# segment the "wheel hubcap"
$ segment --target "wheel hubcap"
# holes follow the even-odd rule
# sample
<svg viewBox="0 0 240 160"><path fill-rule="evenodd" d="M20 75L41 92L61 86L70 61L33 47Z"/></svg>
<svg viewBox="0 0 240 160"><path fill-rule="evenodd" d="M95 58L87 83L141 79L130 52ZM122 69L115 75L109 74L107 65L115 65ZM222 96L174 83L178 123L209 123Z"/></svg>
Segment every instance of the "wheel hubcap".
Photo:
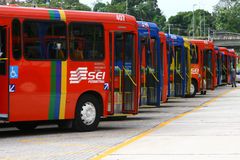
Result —
<svg viewBox="0 0 240 160"><path fill-rule="evenodd" d="M88 102L84 103L84 104L82 108L81 115L82 115L81 119L82 119L84 124L87 125L91 125L93 122L94 124L94 122L96 118L96 110L93 104L94 103Z"/></svg>
<svg viewBox="0 0 240 160"><path fill-rule="evenodd" d="M190 89L190 94L193 95L195 90L195 87L192 83Z"/></svg>

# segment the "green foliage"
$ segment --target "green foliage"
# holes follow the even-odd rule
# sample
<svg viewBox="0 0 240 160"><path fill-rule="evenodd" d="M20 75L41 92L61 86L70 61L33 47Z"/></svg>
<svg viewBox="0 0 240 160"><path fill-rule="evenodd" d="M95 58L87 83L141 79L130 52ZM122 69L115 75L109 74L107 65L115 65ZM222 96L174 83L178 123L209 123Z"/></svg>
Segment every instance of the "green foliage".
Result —
<svg viewBox="0 0 240 160"><path fill-rule="evenodd" d="M91 11L91 8L89 6L79 3L79 1L77 0L50 0L50 4L48 5L46 4L46 0L26 0L26 2L18 2L18 5L28 7L32 7L34 3L36 5L34 6L42 7L59 8L70 9L74 10L78 10Z"/></svg>
<svg viewBox="0 0 240 160"><path fill-rule="evenodd" d="M168 20L168 25L170 25L171 29L171 33L178 34L178 35L189 36L193 35L193 12L191 11L187 11L189 12L180 12L176 15L175 16L171 16ZM207 11L200 9L194 11L194 32L196 36L206 36L208 27L209 28L213 28L215 27L214 24L215 18ZM168 29L166 26L165 29L164 27L166 33Z"/></svg>
<svg viewBox="0 0 240 160"><path fill-rule="evenodd" d="M240 1L238 0L220 0L220 2L215 6L216 24L216 29L219 30L223 31L236 32L240 33Z"/></svg>
<svg viewBox="0 0 240 160"><path fill-rule="evenodd" d="M154 22L157 23L160 28L163 28L165 24L166 20L165 16L162 13L157 4L157 0L127 0L129 1L123 0L112 0L111 3L105 3L107 4L100 2L96 3L93 10L96 11L106 12L125 13L135 16L137 20Z"/></svg>

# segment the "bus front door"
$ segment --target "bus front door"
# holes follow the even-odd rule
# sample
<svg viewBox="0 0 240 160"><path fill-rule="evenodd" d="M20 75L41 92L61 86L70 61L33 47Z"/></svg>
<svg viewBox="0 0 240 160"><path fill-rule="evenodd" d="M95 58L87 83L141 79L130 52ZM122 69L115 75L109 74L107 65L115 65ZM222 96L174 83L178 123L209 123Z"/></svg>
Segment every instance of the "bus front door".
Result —
<svg viewBox="0 0 240 160"><path fill-rule="evenodd" d="M111 45L110 50L110 59L111 57L110 67L112 71L111 76L111 109L110 114L136 114L138 110L137 89L136 61L135 52L135 47L136 39L133 33L120 32L110 32L110 41Z"/></svg>
<svg viewBox="0 0 240 160"><path fill-rule="evenodd" d="M9 92L10 90L14 90L15 85L9 85L9 81L8 66L9 61L8 56L8 50L7 46L8 42L7 36L8 34L6 26L1 26L1 23L0 25L0 119L7 119L8 117L9 98Z"/></svg>
<svg viewBox="0 0 240 160"><path fill-rule="evenodd" d="M158 99L159 91L160 93L159 88L160 82L158 76L159 78L158 67L158 58L159 60L157 53L157 43L155 39L145 39L147 40L141 42L141 49L142 47L141 54L141 105L154 105L159 106L160 104L159 105L160 98Z"/></svg>
<svg viewBox="0 0 240 160"><path fill-rule="evenodd" d="M175 52L175 57L174 76L174 80L175 96L178 97L184 97L185 95L186 84L185 83L185 65L185 54L182 47L178 47L178 46L174 48Z"/></svg>
<svg viewBox="0 0 240 160"><path fill-rule="evenodd" d="M207 89L212 89L213 91L214 87L214 84L213 79L214 81L213 66L213 55L212 50L204 50L204 65L206 72L206 85Z"/></svg>

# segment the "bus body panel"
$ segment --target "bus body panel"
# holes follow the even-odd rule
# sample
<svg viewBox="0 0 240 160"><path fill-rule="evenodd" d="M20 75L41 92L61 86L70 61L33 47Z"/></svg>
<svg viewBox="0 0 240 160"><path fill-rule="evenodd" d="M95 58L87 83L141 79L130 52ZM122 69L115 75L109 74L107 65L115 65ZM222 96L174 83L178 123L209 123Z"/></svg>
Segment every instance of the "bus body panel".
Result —
<svg viewBox="0 0 240 160"><path fill-rule="evenodd" d="M134 36L134 51L135 59L137 56L137 43L138 38L137 33L137 24L134 17L122 14L108 13L99 13L72 11L67 11L51 9L15 7L0 6L1 19L6 23L8 22L10 27L14 18L18 18L22 24L25 19L36 20L48 20L65 21L67 25L73 22L99 23L103 25L104 29L104 39L105 43L104 50L105 50L104 59L100 61L84 61L78 62L71 60L69 55L67 61L37 61L35 60L31 61L27 60L22 56L19 60L15 60L12 56L12 44L9 44L11 60L9 66L11 69L11 66L17 68L18 72L18 78L9 80L9 84L14 84L15 88L14 92L10 93L9 104L8 106L8 101L0 101L0 114L10 114L8 122L27 121L56 120L61 119L73 119L75 116L75 112L77 101L81 95L87 92L95 93L99 95L103 102L103 116L105 117L109 115L108 110L109 110L110 78L110 70L109 66L110 62L109 41L109 33L112 32L132 33ZM139 91L138 76L138 61L136 58L135 67L135 77L131 77L136 81L136 86L133 91L134 93L133 106L128 111L123 104L122 113L135 114L138 112ZM6 94L0 96L0 99L7 99L9 87L8 84L0 85L0 89ZM86 77L80 80L76 80L77 73L82 70L87 71ZM7 84L7 80L3 80L0 75L0 81ZM53 85L55 89L51 90ZM54 11L54 15L50 14ZM76 79L72 81L72 77Z"/></svg>

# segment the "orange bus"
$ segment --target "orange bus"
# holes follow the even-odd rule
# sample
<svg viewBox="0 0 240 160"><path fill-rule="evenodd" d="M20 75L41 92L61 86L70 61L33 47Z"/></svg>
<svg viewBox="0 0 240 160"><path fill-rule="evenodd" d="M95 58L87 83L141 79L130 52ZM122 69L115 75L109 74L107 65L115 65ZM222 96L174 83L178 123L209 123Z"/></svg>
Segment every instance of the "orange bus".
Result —
<svg viewBox="0 0 240 160"><path fill-rule="evenodd" d="M218 48L221 55L222 61L222 73L221 84L225 85L229 83L230 83L230 63L229 50L227 48L223 47L220 47Z"/></svg>
<svg viewBox="0 0 240 160"><path fill-rule="evenodd" d="M201 92L201 94L206 94L206 89L214 89L214 76L216 73L215 63L214 48L213 42L204 40L190 40L191 46L191 68L192 80L191 91L190 91L192 96L196 94L197 92Z"/></svg>
<svg viewBox="0 0 240 160"><path fill-rule="evenodd" d="M14 7L0 6L0 76L0 119L5 122L9 123L13 123L20 129L34 129L38 123L44 121L55 121L62 125L69 124L78 131L87 131L96 129L98 125L100 118L118 114L137 114L139 101L139 84L138 77L139 75L137 50L138 38L138 27L135 18L131 16L122 14L85 12L50 9Z"/></svg>

